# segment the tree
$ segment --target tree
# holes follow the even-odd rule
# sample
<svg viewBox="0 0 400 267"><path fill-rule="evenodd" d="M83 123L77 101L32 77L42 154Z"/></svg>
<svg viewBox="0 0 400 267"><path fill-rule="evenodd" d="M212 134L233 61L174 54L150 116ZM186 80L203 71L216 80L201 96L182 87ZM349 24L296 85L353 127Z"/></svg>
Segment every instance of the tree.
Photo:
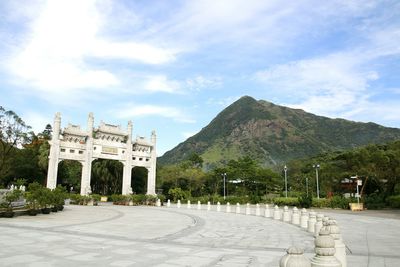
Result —
<svg viewBox="0 0 400 267"><path fill-rule="evenodd" d="M4 183L3 179L8 175L12 166L12 156L16 154L17 149L22 147L22 145L29 141L32 134L32 132L28 132L31 128L14 112L10 110L6 110L0 105L0 182Z"/></svg>

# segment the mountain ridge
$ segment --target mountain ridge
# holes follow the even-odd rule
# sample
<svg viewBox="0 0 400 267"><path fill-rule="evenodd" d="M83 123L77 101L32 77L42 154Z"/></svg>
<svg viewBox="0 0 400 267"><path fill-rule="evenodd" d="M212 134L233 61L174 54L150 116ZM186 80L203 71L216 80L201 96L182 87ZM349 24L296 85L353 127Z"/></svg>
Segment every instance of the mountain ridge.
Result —
<svg viewBox="0 0 400 267"><path fill-rule="evenodd" d="M309 113L301 109L294 109L263 100L257 100L249 96L243 96L222 111L207 125L196 134L169 151L159 158L159 164L172 164L187 159L193 152L203 157L206 169L225 164L227 161L247 155L256 159L264 166L271 167L293 159L316 155L320 153L353 148L372 143L382 143L400 139L400 129L387 127L371 122L366 123L351 121L339 118L334 119Z"/></svg>

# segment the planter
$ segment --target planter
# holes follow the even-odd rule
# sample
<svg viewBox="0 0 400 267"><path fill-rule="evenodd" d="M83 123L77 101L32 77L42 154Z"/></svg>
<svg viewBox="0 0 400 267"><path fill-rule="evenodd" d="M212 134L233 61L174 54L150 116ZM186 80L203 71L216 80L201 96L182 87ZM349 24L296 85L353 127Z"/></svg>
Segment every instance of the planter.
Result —
<svg viewBox="0 0 400 267"><path fill-rule="evenodd" d="M51 209L52 212L58 212L58 207L57 206L53 206Z"/></svg>
<svg viewBox="0 0 400 267"><path fill-rule="evenodd" d="M39 210L35 209L29 209L27 212L29 216L36 216L39 212Z"/></svg>
<svg viewBox="0 0 400 267"><path fill-rule="evenodd" d="M41 210L42 214L50 214L51 210L50 208L42 208Z"/></svg>
<svg viewBox="0 0 400 267"><path fill-rule="evenodd" d="M11 218L14 217L14 211L6 211L4 212L3 213L3 217L7 218Z"/></svg>
<svg viewBox="0 0 400 267"><path fill-rule="evenodd" d="M363 208L363 203L349 203L349 204L351 211L361 211L365 208Z"/></svg>
<svg viewBox="0 0 400 267"><path fill-rule="evenodd" d="M62 205L57 205L57 207L58 211L62 211L64 208L64 206Z"/></svg>

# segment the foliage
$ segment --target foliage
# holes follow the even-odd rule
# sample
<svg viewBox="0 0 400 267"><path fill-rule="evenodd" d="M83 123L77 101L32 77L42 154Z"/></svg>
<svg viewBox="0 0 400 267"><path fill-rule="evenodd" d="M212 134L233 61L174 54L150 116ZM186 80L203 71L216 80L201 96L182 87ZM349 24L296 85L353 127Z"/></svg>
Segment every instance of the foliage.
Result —
<svg viewBox="0 0 400 267"><path fill-rule="evenodd" d="M303 208L310 208L313 202L313 200L311 196L311 195L304 194L299 197L298 198L299 206Z"/></svg>
<svg viewBox="0 0 400 267"><path fill-rule="evenodd" d="M280 206L299 206L299 198L291 197L286 198L284 197L280 197L278 198L274 198L273 201L274 204Z"/></svg>
<svg viewBox="0 0 400 267"><path fill-rule="evenodd" d="M382 194L373 193L365 197L365 206L369 209L380 209L384 207L385 205L384 195Z"/></svg>
<svg viewBox="0 0 400 267"><path fill-rule="evenodd" d="M168 192L169 197L175 202L178 200L184 200L188 199L189 195L189 193L184 191L180 188L171 188Z"/></svg>
<svg viewBox="0 0 400 267"><path fill-rule="evenodd" d="M18 189L14 189L14 190L7 192L5 196L5 199L7 203L7 208L8 210L12 210L12 202L14 202L18 200L23 196L23 192L22 191Z"/></svg>
<svg viewBox="0 0 400 267"><path fill-rule="evenodd" d="M387 197L386 200L387 206L389 206L393 208L399 209L400 207L400 195L395 195L393 196Z"/></svg>

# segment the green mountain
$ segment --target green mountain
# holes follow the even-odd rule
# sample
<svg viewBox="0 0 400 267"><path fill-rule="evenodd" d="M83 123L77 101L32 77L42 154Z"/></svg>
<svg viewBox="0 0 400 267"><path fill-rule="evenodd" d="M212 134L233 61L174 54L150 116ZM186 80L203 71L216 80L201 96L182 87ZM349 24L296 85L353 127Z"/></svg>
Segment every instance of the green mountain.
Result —
<svg viewBox="0 0 400 267"><path fill-rule="evenodd" d="M299 109L293 109L275 104L262 100L258 101L251 97L244 96L229 106L220 113L205 127L198 133L164 154L159 160L160 165L177 163L188 158L191 154L196 153L203 157L206 169L221 165L232 159L236 159L247 155L258 160L264 166L271 167L295 159L316 155L320 153L353 148L372 143L382 143L400 139L400 129L384 127L374 123L363 123L350 121L342 119L333 119L312 114Z"/></svg>

